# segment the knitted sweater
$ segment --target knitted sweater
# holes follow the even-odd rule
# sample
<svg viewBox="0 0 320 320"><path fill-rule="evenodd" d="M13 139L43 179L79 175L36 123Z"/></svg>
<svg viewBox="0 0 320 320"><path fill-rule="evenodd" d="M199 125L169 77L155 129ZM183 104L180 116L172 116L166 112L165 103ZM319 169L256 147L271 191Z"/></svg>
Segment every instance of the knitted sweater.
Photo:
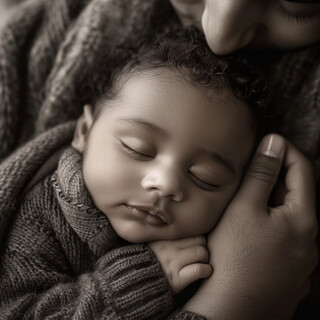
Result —
<svg viewBox="0 0 320 320"><path fill-rule="evenodd" d="M145 244L131 244L123 240L116 234L105 215L96 208L84 184L82 173L82 157L72 148L68 148L61 157L58 168L53 174L49 174L32 188L27 194L19 207L6 238L0 258L0 319L86 319L205 319L197 314L175 310L172 293L160 264L150 248Z"/></svg>
<svg viewBox="0 0 320 320"><path fill-rule="evenodd" d="M109 61L117 45L134 43L161 30L165 27L179 22L168 0L20 0L0 32L0 161L23 143L35 135L68 120L75 120L82 110L83 102L79 100L84 80L99 67L103 61ZM277 55L273 61L262 60L258 62L269 71L268 77L273 96L271 104L274 108L273 130L280 132L304 152L315 165L318 179L320 172L320 43L309 48ZM11 4L14 0L3 0Z"/></svg>

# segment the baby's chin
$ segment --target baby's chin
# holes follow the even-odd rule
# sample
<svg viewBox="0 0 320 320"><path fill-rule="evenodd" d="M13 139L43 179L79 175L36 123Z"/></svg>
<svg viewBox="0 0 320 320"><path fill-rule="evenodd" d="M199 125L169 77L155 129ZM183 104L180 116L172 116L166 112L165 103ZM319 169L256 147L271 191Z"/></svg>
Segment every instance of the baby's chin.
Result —
<svg viewBox="0 0 320 320"><path fill-rule="evenodd" d="M155 241L165 241L165 240L169 241L192 237L197 236L195 235L179 234L175 232L164 227L156 227L147 225L135 225L135 223L126 223L125 222L126 226L122 225L120 226L115 223L110 222L119 237L126 241L134 244L147 243Z"/></svg>
<svg viewBox="0 0 320 320"><path fill-rule="evenodd" d="M109 220L113 228L119 237L128 242L136 244L142 243L146 243L158 240L161 240L158 233L160 233L151 230L150 226L146 225L145 226L141 223L137 223L136 221L115 221L112 219Z"/></svg>

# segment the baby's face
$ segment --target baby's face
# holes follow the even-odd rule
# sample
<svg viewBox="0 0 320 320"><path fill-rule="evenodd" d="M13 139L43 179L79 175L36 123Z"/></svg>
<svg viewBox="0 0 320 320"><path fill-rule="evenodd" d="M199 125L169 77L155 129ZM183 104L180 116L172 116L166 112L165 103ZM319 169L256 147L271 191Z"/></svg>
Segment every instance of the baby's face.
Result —
<svg viewBox="0 0 320 320"><path fill-rule="evenodd" d="M170 0L178 15L184 25L194 24L203 29L207 40L208 44L214 53L224 55L247 46L254 48L262 48L291 49L303 47L320 41L320 0Z"/></svg>
<svg viewBox="0 0 320 320"><path fill-rule="evenodd" d="M204 234L214 227L226 206L238 188L244 168L253 149L255 137L253 119L247 107L227 92L201 90L178 77L170 70L143 72L134 76L126 82L116 100L105 102L106 106L92 126L90 108L86 111L87 125L92 128L83 140L86 145L76 149L84 150L83 173L86 185L97 207L107 216L116 232L124 239L135 243L166 239L176 239ZM86 135L86 127L81 132Z"/></svg>

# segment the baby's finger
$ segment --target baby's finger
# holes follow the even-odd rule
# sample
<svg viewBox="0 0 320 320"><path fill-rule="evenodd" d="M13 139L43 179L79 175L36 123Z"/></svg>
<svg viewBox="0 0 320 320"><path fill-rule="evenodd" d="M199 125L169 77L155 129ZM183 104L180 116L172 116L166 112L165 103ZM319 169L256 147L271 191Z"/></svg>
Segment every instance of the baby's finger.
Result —
<svg viewBox="0 0 320 320"><path fill-rule="evenodd" d="M193 237L190 237L177 240L175 242L178 248L182 248L180 249L187 248L193 246L206 246L206 237L204 236L197 236Z"/></svg>
<svg viewBox="0 0 320 320"><path fill-rule="evenodd" d="M196 263L208 263L209 261L209 253L206 247L199 245L195 246L193 246L179 250L177 257L177 264L179 269L181 269L185 266Z"/></svg>
<svg viewBox="0 0 320 320"><path fill-rule="evenodd" d="M200 279L204 279L210 277L213 271L211 265L207 264L195 263L197 264L193 264L186 266L179 271L179 283L181 290L188 286L190 284Z"/></svg>

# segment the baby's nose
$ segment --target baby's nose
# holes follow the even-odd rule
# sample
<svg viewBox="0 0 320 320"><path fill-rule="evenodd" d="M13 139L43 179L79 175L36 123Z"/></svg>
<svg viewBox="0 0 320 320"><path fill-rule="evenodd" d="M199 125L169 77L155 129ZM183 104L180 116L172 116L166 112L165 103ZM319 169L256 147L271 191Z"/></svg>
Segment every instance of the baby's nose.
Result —
<svg viewBox="0 0 320 320"><path fill-rule="evenodd" d="M177 173L170 170L158 169L159 170L154 170L146 174L142 180L141 184L144 189L148 191L157 193L161 197L165 197L170 198L174 201L181 201L184 196L182 188L182 180Z"/></svg>

